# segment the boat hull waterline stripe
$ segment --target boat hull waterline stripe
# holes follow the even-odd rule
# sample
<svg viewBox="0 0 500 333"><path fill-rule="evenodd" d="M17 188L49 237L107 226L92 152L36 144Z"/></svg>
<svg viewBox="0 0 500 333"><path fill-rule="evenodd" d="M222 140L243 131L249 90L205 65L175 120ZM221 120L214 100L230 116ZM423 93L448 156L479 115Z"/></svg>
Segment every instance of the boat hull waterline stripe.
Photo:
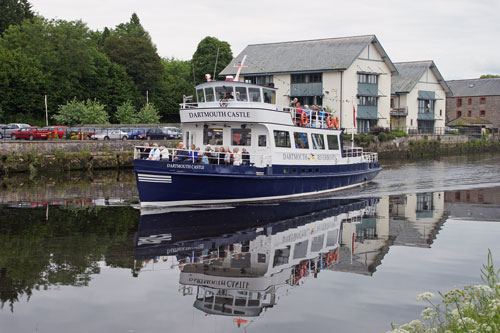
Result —
<svg viewBox="0 0 500 333"><path fill-rule="evenodd" d="M144 174L138 173L138 180L141 182L146 182L165 183L172 183L172 177L170 176L158 175L148 174Z"/></svg>

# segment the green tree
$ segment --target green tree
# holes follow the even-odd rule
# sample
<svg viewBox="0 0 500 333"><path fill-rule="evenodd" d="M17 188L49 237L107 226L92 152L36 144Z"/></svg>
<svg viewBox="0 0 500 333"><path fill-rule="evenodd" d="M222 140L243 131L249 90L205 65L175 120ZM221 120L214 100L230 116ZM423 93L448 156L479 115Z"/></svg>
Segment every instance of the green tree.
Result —
<svg viewBox="0 0 500 333"><path fill-rule="evenodd" d="M58 113L52 117L59 123L71 126L76 124L80 125L87 124L107 124L109 117L102 104L101 104L95 100L87 100L87 102L82 102L74 98L73 100L64 105L60 105Z"/></svg>
<svg viewBox="0 0 500 333"><path fill-rule="evenodd" d="M141 124L155 124L159 123L160 117L157 110L154 105L150 103L141 108L141 109L137 115L137 122Z"/></svg>
<svg viewBox="0 0 500 333"><path fill-rule="evenodd" d="M192 63L196 84L199 84L205 81L205 74L209 74L213 76L214 70L215 68L215 75L214 79L216 79L219 72L223 70L231 61L234 58L231 50L230 44L224 41L221 41L214 37L207 36L199 43L195 52L192 58Z"/></svg>
<svg viewBox="0 0 500 333"><path fill-rule="evenodd" d="M121 105L117 108L117 111L115 115L117 121L121 124L133 124L137 123L137 113L135 108L130 101L126 101Z"/></svg>
<svg viewBox="0 0 500 333"><path fill-rule="evenodd" d="M0 37L6 29L11 25L19 25L25 19L31 19L35 16L31 9L31 4L26 0L0 0Z"/></svg>
<svg viewBox="0 0 500 333"><path fill-rule="evenodd" d="M497 78L500 78L500 75L488 74L484 75L482 75L481 74L480 79Z"/></svg>

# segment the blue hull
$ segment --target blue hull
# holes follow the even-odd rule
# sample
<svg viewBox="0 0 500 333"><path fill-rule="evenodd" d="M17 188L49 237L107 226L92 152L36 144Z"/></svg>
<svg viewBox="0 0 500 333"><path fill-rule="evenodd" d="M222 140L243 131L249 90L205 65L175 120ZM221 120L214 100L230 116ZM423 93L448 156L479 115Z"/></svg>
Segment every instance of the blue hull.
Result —
<svg viewBox="0 0 500 333"><path fill-rule="evenodd" d="M203 164L180 163L144 160L135 160L134 165L140 200L142 206L170 206L204 204L212 204L234 202L262 201L320 194L355 186L371 180L379 173L381 169L378 163L363 163L314 167L293 165L259 168L248 166L207 165Z"/></svg>

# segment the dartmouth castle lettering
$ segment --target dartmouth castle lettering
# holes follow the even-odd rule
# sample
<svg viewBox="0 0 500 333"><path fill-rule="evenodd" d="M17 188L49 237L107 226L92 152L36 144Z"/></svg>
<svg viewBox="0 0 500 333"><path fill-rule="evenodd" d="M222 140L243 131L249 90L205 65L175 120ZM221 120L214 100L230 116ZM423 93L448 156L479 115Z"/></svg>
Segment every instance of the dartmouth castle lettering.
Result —
<svg viewBox="0 0 500 333"><path fill-rule="evenodd" d="M248 111L200 111L196 112L188 112L189 118L206 118L204 117L211 118L250 118L250 112Z"/></svg>

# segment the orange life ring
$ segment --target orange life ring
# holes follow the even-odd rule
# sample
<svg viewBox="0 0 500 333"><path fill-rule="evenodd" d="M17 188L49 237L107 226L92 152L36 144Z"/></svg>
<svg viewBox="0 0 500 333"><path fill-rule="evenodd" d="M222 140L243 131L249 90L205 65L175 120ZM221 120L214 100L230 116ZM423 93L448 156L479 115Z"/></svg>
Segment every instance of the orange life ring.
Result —
<svg viewBox="0 0 500 333"><path fill-rule="evenodd" d="M333 120L335 128L338 129L339 129L339 124L340 126L339 122L339 119L336 115Z"/></svg>
<svg viewBox="0 0 500 333"><path fill-rule="evenodd" d="M306 126L308 122L308 115L303 111L301 115L301 122L302 126Z"/></svg>
<svg viewBox="0 0 500 333"><path fill-rule="evenodd" d="M334 254L333 252L333 262L337 262L338 260L338 250L335 250Z"/></svg>
<svg viewBox="0 0 500 333"><path fill-rule="evenodd" d="M329 115L326 120L326 123L329 128L332 128L334 124L334 121L331 115Z"/></svg>

